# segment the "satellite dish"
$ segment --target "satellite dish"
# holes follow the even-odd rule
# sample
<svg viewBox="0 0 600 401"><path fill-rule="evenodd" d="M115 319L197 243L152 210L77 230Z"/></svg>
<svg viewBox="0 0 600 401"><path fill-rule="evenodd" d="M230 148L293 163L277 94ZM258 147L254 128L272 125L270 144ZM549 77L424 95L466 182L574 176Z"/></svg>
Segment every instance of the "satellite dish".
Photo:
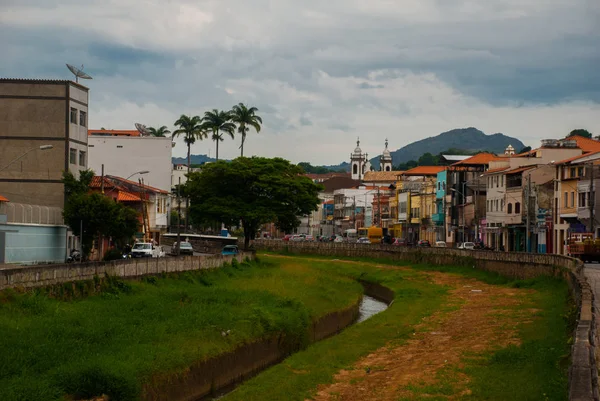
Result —
<svg viewBox="0 0 600 401"><path fill-rule="evenodd" d="M80 69L70 64L66 64L67 68L74 74L76 79L76 83L77 83L79 78L86 79L92 79L92 77L83 71L83 64Z"/></svg>
<svg viewBox="0 0 600 401"><path fill-rule="evenodd" d="M135 126L139 133L143 136L151 136L151 134L148 130L146 126L140 123L135 123Z"/></svg>

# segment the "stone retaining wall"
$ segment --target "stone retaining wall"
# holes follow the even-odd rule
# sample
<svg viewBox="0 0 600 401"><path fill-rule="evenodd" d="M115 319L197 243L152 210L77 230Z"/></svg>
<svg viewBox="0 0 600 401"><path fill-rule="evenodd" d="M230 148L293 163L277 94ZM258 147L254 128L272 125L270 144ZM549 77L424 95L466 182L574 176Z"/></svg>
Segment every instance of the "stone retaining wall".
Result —
<svg viewBox="0 0 600 401"><path fill-rule="evenodd" d="M0 269L0 290L17 287L28 288L52 285L66 282L90 280L97 276L101 277L106 274L123 278L132 278L156 274L194 270L217 268L222 266L224 262L230 263L234 257L241 263L246 257L254 258L252 252L242 252L237 256L226 256L218 255L156 258L128 259L106 262L99 262L26 266L16 266Z"/></svg>
<svg viewBox="0 0 600 401"><path fill-rule="evenodd" d="M578 307L578 320L574 335L569 373L569 401L598 401L598 378L595 347L598 343L594 306L594 295L589 284L583 274L584 265L581 261L560 255L465 250L436 248L395 247L387 245L308 242L293 243L274 240L254 240L254 247L259 250L330 256L381 258L419 263L468 266L520 279L542 276L560 276L567 281Z"/></svg>

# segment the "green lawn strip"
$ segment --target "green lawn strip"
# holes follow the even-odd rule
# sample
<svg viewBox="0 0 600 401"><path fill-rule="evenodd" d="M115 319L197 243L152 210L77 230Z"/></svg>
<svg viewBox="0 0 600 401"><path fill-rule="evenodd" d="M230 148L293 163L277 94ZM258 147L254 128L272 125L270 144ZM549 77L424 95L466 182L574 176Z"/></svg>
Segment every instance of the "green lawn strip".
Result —
<svg viewBox="0 0 600 401"><path fill-rule="evenodd" d="M466 367L463 372L472 378L469 387L473 394L461 398L465 400L566 400L568 389L568 370L571 332L574 322L572 302L569 298L567 284L561 281L549 278L542 278L529 282L531 288L537 290L528 295L528 304L522 307L539 309L533 322L519 325L520 346L512 346L472 358L465 358Z"/></svg>
<svg viewBox="0 0 600 401"><path fill-rule="evenodd" d="M22 294L9 292L0 299L0 400L61 400L65 393L89 396L103 392L112 396L111 400L128 400L137 398L144 380L154 375L182 372L193 363L234 349L241 344L283 331L299 337L300 343L309 341L306 334L310 320L356 303L363 290L355 280L332 273L323 268L311 268L311 262L301 261L286 265L268 262L246 263L212 271L188 272L165 278L117 283L116 287L97 295L69 302L49 298L41 292Z"/></svg>
<svg viewBox="0 0 600 401"><path fill-rule="evenodd" d="M318 385L331 382L333 375L341 369L349 369L360 358L391 342L397 344L412 336L414 325L418 324L424 316L430 315L441 308L446 297L447 288L430 283L427 277L415 271L405 270L378 269L379 261L375 262L348 263L331 261L322 266L321 262L314 261L316 268L324 268L342 275L382 283L396 292L395 301L389 309L364 322L348 328L338 335L315 344L289 357L280 364L272 367L239 387L224 397L223 401L246 400L304 400L314 394ZM298 257L290 260L298 261Z"/></svg>

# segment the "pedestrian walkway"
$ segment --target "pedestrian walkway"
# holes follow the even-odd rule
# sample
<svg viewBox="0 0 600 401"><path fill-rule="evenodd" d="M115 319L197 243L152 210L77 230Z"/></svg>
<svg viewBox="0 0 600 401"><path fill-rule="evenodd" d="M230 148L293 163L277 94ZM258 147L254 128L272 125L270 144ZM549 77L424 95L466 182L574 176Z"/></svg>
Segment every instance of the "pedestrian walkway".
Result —
<svg viewBox="0 0 600 401"><path fill-rule="evenodd" d="M585 264L584 274L594 294L594 300L593 311L594 309L596 328L595 332L597 338L600 331L600 268L600 264ZM596 346L596 361L600 361L600 347Z"/></svg>

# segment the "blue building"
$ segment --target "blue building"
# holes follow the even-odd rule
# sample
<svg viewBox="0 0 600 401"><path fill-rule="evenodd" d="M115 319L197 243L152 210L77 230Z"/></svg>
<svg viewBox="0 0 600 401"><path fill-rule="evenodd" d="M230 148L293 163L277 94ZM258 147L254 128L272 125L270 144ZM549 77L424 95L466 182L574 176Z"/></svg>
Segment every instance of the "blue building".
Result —
<svg viewBox="0 0 600 401"><path fill-rule="evenodd" d="M437 184L436 193L436 212L432 216L432 220L436 227L436 240L441 241L446 241L445 226L445 220L446 216L445 209L445 204L447 177L447 170L444 170L437 173L436 186Z"/></svg>

